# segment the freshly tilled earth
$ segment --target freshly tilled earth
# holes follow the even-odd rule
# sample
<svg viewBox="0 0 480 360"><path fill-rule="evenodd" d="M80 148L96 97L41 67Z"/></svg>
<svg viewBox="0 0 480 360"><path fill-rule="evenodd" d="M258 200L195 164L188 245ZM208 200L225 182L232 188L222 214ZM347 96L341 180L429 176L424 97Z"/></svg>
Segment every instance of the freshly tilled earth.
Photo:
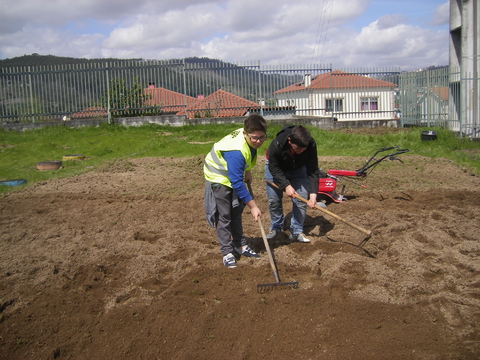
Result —
<svg viewBox="0 0 480 360"><path fill-rule="evenodd" d="M236 269L226 269L222 264L214 230L208 227L204 217L202 158L149 158L114 161L98 170L71 178L53 179L0 196L0 359L421 359L478 359L480 355L480 179L450 161L404 154L401 162L383 162L363 182L365 189L345 181L347 202L339 204L329 204L327 208L347 221L373 231L371 238L354 228L318 210L308 209L305 231L312 242L308 244L290 243L287 232L270 242L282 282L299 282L299 289L277 288L267 293L257 293L257 285L275 282L258 224L246 210L244 214L244 231L252 248L262 255L261 260L241 258ZM266 232L269 221L263 176L263 158L254 170L253 190L262 212ZM319 157L321 167L354 170L363 164L365 158ZM285 197L285 212L288 218L291 202Z"/></svg>

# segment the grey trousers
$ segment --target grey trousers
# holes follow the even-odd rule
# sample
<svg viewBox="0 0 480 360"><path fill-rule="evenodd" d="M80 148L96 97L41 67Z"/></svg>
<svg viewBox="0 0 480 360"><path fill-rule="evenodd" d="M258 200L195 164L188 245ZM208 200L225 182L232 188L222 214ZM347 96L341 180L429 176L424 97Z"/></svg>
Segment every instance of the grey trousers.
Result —
<svg viewBox="0 0 480 360"><path fill-rule="evenodd" d="M222 255L224 256L232 252L234 247L240 247L246 245L246 241L243 234L242 217L243 210L245 205L238 197L233 189L217 183L213 183L211 184L217 208L215 216L216 228L216 233Z"/></svg>

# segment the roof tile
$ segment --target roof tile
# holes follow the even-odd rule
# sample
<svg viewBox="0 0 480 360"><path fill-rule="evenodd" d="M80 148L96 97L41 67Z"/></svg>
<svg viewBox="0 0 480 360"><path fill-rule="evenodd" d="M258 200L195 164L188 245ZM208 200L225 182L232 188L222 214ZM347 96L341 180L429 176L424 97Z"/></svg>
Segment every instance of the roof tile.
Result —
<svg viewBox="0 0 480 360"><path fill-rule="evenodd" d="M260 105L254 102L233 94L221 89L207 96L203 100L198 100L194 103L189 105L186 110L187 116L189 118L193 118L198 115L203 117L207 115L215 117L243 116L248 111L252 109L260 109ZM184 115L186 111L180 111L178 115Z"/></svg>
<svg viewBox="0 0 480 360"><path fill-rule="evenodd" d="M336 69L335 71L322 74L312 77L310 86L305 86L305 81L297 82L297 83L276 91L275 93L281 93L304 90L305 89L345 89L362 88L395 87L396 85L390 82L376 79L365 76L344 72Z"/></svg>

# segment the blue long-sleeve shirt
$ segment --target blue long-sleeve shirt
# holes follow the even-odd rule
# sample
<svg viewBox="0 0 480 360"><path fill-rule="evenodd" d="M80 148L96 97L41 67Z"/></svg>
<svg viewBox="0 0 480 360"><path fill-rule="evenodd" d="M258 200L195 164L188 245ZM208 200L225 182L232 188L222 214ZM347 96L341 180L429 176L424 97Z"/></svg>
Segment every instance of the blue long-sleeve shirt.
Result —
<svg viewBox="0 0 480 360"><path fill-rule="evenodd" d="M242 154L240 150L235 150L231 151L226 151L221 153L223 157L227 163L228 171L228 176L232 185L232 188L236 191L239 198L245 203L246 203L252 200L252 197L247 188L244 182L244 171L246 163L245 159ZM253 158L256 153L256 149L250 148L251 152Z"/></svg>

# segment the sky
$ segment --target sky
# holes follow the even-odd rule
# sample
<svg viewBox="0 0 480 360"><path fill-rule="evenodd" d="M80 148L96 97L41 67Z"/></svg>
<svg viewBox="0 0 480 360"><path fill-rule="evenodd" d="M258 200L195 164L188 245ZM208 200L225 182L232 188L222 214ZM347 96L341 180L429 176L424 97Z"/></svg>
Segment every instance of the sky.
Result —
<svg viewBox="0 0 480 360"><path fill-rule="evenodd" d="M1 0L0 5L0 59L4 59L33 54L86 58L136 58L161 60L191 57L205 57L231 62L260 61L261 65L294 64L330 64L336 68L398 67L402 70L414 70L431 66L448 65L449 27L449 0L439 0L141 0Z"/></svg>

